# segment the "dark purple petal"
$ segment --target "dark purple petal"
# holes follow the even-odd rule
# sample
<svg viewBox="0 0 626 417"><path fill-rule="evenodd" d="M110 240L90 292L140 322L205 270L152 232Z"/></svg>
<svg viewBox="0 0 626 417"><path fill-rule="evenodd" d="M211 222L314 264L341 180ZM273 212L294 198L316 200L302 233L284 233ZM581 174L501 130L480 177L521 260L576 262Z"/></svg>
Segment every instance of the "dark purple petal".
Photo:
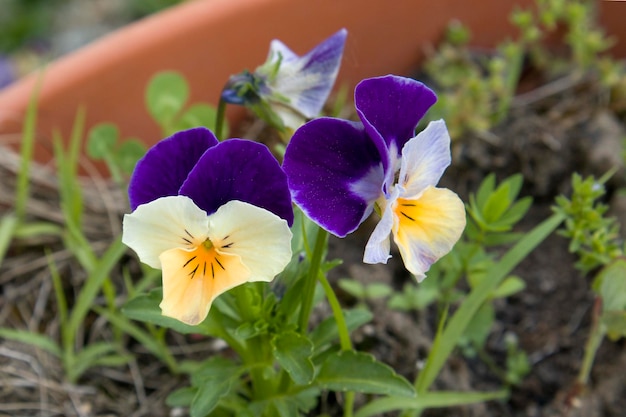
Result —
<svg viewBox="0 0 626 417"><path fill-rule="evenodd" d="M392 159L399 156L404 144L411 138L415 136L415 128L428 109L436 102L437 98L433 91L418 81L408 78L390 75L362 80L355 88L355 106L368 134L375 140L381 136L389 150L395 147L396 155L391 155Z"/></svg>
<svg viewBox="0 0 626 417"><path fill-rule="evenodd" d="M327 118L321 118L310 121L295 132L286 150L283 164L283 168L287 175L293 199L311 219L333 234L342 237L355 230L370 213L376 198L380 195L384 177L380 157L376 147L364 130L362 124L339 119Z"/></svg>
<svg viewBox="0 0 626 417"><path fill-rule="evenodd" d="M138 161L129 183L129 197L131 209L134 210L141 204L147 203L161 197L177 195L180 188L195 165L207 149L218 144L218 140L210 130L201 127L179 132L159 142L150 149L142 159Z"/></svg>
<svg viewBox="0 0 626 417"><path fill-rule="evenodd" d="M197 162L180 189L178 193L189 197L201 208L209 214L214 213L219 207L232 200L243 201L268 210L287 221L290 226L293 222L293 210L286 176L276 160L271 154L265 145L247 140L237 139L229 139L207 150Z"/></svg>

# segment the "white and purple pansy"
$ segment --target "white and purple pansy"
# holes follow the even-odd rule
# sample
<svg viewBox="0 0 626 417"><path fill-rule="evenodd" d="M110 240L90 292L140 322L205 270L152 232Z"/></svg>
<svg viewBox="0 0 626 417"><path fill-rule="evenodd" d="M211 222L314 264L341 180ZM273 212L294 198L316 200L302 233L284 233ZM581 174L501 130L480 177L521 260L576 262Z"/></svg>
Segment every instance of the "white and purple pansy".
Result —
<svg viewBox="0 0 626 417"><path fill-rule="evenodd" d="M142 262L163 271L163 299L160 305L163 314L192 325L200 323L206 318L213 300L220 294L235 286L252 281L270 281L283 270L291 258L291 232L288 227L293 223L293 212L286 177L275 159L265 146L251 141L232 139L219 143L212 132L204 128L196 128L177 133L153 146L138 163L130 180L129 195L132 213L124 216L122 241L135 251Z"/></svg>
<svg viewBox="0 0 626 417"><path fill-rule="evenodd" d="M343 53L347 33L346 29L341 29L301 57L291 51L285 44L278 40L273 40L270 45L270 50L266 61L253 72L245 72L232 76L222 92L222 100L228 103L249 106L262 118L274 125L295 129L303 124L306 120L319 116L337 77Z"/></svg>
<svg viewBox="0 0 626 417"><path fill-rule="evenodd" d="M355 105L360 123L334 118L321 118L310 121L295 132L286 150L283 167L287 175L293 199L311 219L333 234L343 237L355 230L375 210L382 216L366 246L364 257L365 263L386 263L390 255L390 236L392 234L407 268L420 281L434 262L450 251L460 237L465 225L464 203L451 190L434 187L451 161L449 136L444 121L431 122L420 134L415 135L416 125L436 100L435 94L422 83L408 78L389 75L360 81L355 90Z"/></svg>

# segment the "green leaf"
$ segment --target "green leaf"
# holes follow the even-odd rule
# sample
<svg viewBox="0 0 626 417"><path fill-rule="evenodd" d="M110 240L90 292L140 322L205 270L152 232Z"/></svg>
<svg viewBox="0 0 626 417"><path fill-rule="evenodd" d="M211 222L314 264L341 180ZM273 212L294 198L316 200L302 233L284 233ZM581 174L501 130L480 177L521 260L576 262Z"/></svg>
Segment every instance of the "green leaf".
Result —
<svg viewBox="0 0 626 417"><path fill-rule="evenodd" d="M15 193L15 215L19 223L24 222L26 215L26 211L30 193L30 185L31 177L30 166L32 162L35 145L37 126L37 116L38 100L43 78L43 72L41 72L37 78L34 87L30 96L23 123L20 151L20 165L16 180Z"/></svg>
<svg viewBox="0 0 626 417"><path fill-rule="evenodd" d="M194 104L185 111L176 122L176 130L184 130L195 127L203 126L215 132L215 125L217 112L216 108L207 104ZM228 137L229 130L226 123L223 127L223 137Z"/></svg>
<svg viewBox="0 0 626 417"><path fill-rule="evenodd" d="M144 294L136 297L128 301L121 309L123 314L127 317L134 320L145 322L172 329L183 334L191 334L215 335L216 330L211 324L212 320L208 318L202 323L196 326L191 326L181 322L173 318L162 315L159 305L162 299L162 289L158 288L153 290L148 294Z"/></svg>
<svg viewBox="0 0 626 417"><path fill-rule="evenodd" d="M9 213L4 215L0 221L0 264L1 264L8 250L17 228L18 228L19 224L17 216L13 213Z"/></svg>
<svg viewBox="0 0 626 417"><path fill-rule="evenodd" d="M322 321L310 334L310 339L316 347L316 350L323 346L328 344L335 340L339 337L336 322L334 316L330 316ZM364 308L357 308L355 309L348 309L344 310L344 317L348 330L351 331L371 321L373 317L372 313L368 310Z"/></svg>
<svg viewBox="0 0 626 417"><path fill-rule="evenodd" d="M427 280L419 286L409 283L405 284L401 293L394 294L390 299L388 303L389 308L403 311L418 310L422 310L435 301L440 295L440 291L438 286L429 284L429 282L433 282L436 280Z"/></svg>
<svg viewBox="0 0 626 417"><path fill-rule="evenodd" d="M489 197L482 211L483 216L488 225L497 222L507 210L512 202L509 196L510 194L510 186L508 182L503 182Z"/></svg>
<svg viewBox="0 0 626 417"><path fill-rule="evenodd" d="M223 357L215 356L204 362L197 371L191 374L191 382L193 386L198 388L191 402L191 416L203 417L209 414L218 404L221 398L227 395L232 388L235 380L239 377L244 369L231 361Z"/></svg>
<svg viewBox="0 0 626 417"><path fill-rule="evenodd" d="M115 154L116 162L121 171L127 174L132 173L137 162L146 152L146 147L142 142L137 139L127 139L119 146Z"/></svg>
<svg viewBox="0 0 626 417"><path fill-rule="evenodd" d="M622 337L626 337L626 311L605 311L601 317L602 323L606 326L607 330L607 335L611 341L616 341Z"/></svg>
<svg viewBox="0 0 626 417"><path fill-rule="evenodd" d="M508 177L503 183L508 183L509 194L508 196L510 201L514 201L517 197L520 191L523 184L523 174L518 173Z"/></svg>
<svg viewBox="0 0 626 417"><path fill-rule="evenodd" d="M191 382L193 386L199 386L215 380L223 380L231 378L236 378L243 372L243 368L232 361L226 358L219 356L215 356L206 360L199 365L196 365L196 369L191 374Z"/></svg>
<svg viewBox="0 0 626 417"><path fill-rule="evenodd" d="M97 343L93 343L86 346L80 351L75 356L72 360L72 365L68 370L70 380L76 380L89 368L100 364L100 360L108 357L107 354L116 351L116 347L110 343L104 342L99 342ZM126 363L131 357L126 357Z"/></svg>
<svg viewBox="0 0 626 417"><path fill-rule="evenodd" d="M229 393L233 384L233 380L229 378L219 380L214 378L199 387L191 403L190 412L191 417L206 417L218 404L220 399Z"/></svg>
<svg viewBox="0 0 626 417"><path fill-rule="evenodd" d="M47 235L58 236L62 233L63 229L59 225L49 222L42 221L38 222L35 222L23 224L19 224L15 231L15 238L23 238L25 239L39 237Z"/></svg>
<svg viewBox="0 0 626 417"><path fill-rule="evenodd" d="M263 411L267 410L265 415L281 417L292 417L301 416L301 413L306 413L315 407L320 394L319 388L315 387L311 387L290 395L281 395L272 397L265 401L262 401L256 404L251 404L250 409L254 416L262 415Z"/></svg>
<svg viewBox="0 0 626 417"><path fill-rule="evenodd" d="M495 188L495 174L491 173L481 183L475 197L476 207L481 211L486 204L489 197L493 192Z"/></svg>
<svg viewBox="0 0 626 417"><path fill-rule="evenodd" d="M245 322L238 326L235 330L235 336L241 340L245 340L264 334L266 334L269 326L267 322L263 319L259 319L253 323L251 322Z"/></svg>
<svg viewBox="0 0 626 417"><path fill-rule="evenodd" d="M93 127L90 131L88 135L86 151L89 157L98 160L102 159L112 154L119 137L119 131L116 125L109 123L103 123Z"/></svg>
<svg viewBox="0 0 626 417"><path fill-rule="evenodd" d="M366 297L369 299L376 299L386 297L393 293L393 289L389 285L382 283L373 283L365 286L366 293Z"/></svg>
<svg viewBox="0 0 626 417"><path fill-rule="evenodd" d="M509 391L505 389L500 391L490 392L428 392L421 394L414 398L400 397L386 397L373 400L359 410L354 417L365 417L378 416L396 410L422 410L432 408L444 408L479 403L491 400L503 400L509 397Z"/></svg>
<svg viewBox="0 0 626 417"><path fill-rule="evenodd" d="M69 316L67 332L71 335L76 335L86 316L89 311L93 306L93 301L101 290L104 283L109 277L110 272L118 263L121 258L126 252L127 248L121 241L121 236L111 243L101 258L95 262L86 280L84 285L81 289L77 298L73 309Z"/></svg>
<svg viewBox="0 0 626 417"><path fill-rule="evenodd" d="M172 71L165 71L155 75L149 82L146 93L146 105L150 114L161 126L165 127L170 126L187 101L189 94L189 88L187 82L179 73Z"/></svg>
<svg viewBox="0 0 626 417"><path fill-rule="evenodd" d="M171 393L166 397L166 405L173 407L189 407L193 399L196 395L198 391L198 387L184 387L179 389L178 389Z"/></svg>
<svg viewBox="0 0 626 417"><path fill-rule="evenodd" d="M399 375L389 366L376 360L372 355L360 352L350 351L341 351L328 356L322 365L318 375L315 381L323 388L336 391L353 391L372 394L393 395L406 397L416 395L413 387L406 379Z"/></svg>
<svg viewBox="0 0 626 417"><path fill-rule="evenodd" d="M11 340L31 345L44 350L58 357L62 356L61 350L57 344L52 339L47 336L24 330L4 328L0 328L0 337Z"/></svg>
<svg viewBox="0 0 626 417"><path fill-rule="evenodd" d="M364 299L366 294L365 286L361 283L355 280L351 279L338 279L338 286L347 293L359 300Z"/></svg>
<svg viewBox="0 0 626 417"><path fill-rule="evenodd" d="M525 281L520 278L516 276L509 276L493 291L492 296L494 298L504 298L519 292L525 289L526 285Z"/></svg>
<svg viewBox="0 0 626 417"><path fill-rule="evenodd" d="M532 197L524 197L513 204L500 219L495 225L507 225L512 226L516 224L520 220L521 220L530 208L533 202Z"/></svg>
<svg viewBox="0 0 626 417"><path fill-rule="evenodd" d="M484 344L491 330L495 317L495 311L493 305L489 302L485 302L476 313L467 327L465 331L464 338L466 340L471 344L471 347L482 347Z"/></svg>
<svg viewBox="0 0 626 417"><path fill-rule="evenodd" d="M294 331L290 331L275 335L271 341L272 351L273 355L279 363L288 373L295 382L300 385L308 384L312 381L314 374L314 367L311 358L313 351L313 343L306 337Z"/></svg>
<svg viewBox="0 0 626 417"><path fill-rule="evenodd" d="M598 274L593 284L593 288L602 298L603 311L621 311L626 310L626 259L617 259L602 269Z"/></svg>
<svg viewBox="0 0 626 417"><path fill-rule="evenodd" d="M100 307L94 306L94 311L103 316L114 326L118 328L123 332L134 338L145 348L151 352L166 364L172 372L177 372L177 364L174 358L168 348L163 341L136 325L118 311L112 311L106 310Z"/></svg>

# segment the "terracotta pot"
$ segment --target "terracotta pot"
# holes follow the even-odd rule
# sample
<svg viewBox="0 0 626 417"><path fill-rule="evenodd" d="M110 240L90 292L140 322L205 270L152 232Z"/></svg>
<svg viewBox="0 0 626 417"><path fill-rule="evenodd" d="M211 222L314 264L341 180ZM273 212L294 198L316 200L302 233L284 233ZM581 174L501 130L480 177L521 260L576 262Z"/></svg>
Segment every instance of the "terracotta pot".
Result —
<svg viewBox="0 0 626 417"><path fill-rule="evenodd" d="M49 65L45 70L39 103L37 160L49 159L51 131L58 129L64 137L68 137L78 106L83 105L87 112L87 127L102 122L115 122L124 136L137 136L149 145L161 139L159 130L146 111L144 103L144 89L149 78L157 71L170 69L182 72L191 84L192 100L216 103L221 89L228 76L245 68L253 69L265 60L270 40L278 37L298 53L303 53L340 28L345 27L349 32L338 84L347 83L350 88L363 78L390 73L405 75L410 73L420 61L424 45L437 42L450 19L458 19L471 28L474 44L482 46L492 46L514 31L508 21L508 15L514 6L528 6L532 0L467 2L463 0L314 0L197 0L187 2L125 27ZM20 133L23 116L37 76L30 76L0 91L0 133ZM603 2L602 10L609 24L609 32L614 33L623 26L617 16L623 16L626 4ZM231 108L228 115L232 123L242 114ZM620 43L618 52L623 55L625 45Z"/></svg>

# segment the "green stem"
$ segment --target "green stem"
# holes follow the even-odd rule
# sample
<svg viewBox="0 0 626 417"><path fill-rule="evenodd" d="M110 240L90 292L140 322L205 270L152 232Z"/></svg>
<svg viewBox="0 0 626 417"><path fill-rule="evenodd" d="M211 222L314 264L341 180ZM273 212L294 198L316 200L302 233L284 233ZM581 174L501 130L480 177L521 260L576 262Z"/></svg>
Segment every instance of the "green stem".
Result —
<svg viewBox="0 0 626 417"><path fill-rule="evenodd" d="M305 334L308 328L308 324L311 311L312 310L315 287L319 273L327 241L328 233L323 228L318 228L314 250L311 259L308 275L305 277L306 281L304 286L303 295L304 300L299 315L299 328L301 333Z"/></svg>
<svg viewBox="0 0 626 417"><path fill-rule="evenodd" d="M597 297L594 304L593 313L593 319L591 332L586 344L584 355L580 370L577 379L577 383L583 387L587 384L593 363L597 352L606 333L606 327L601 323L600 319L602 308L601 298Z"/></svg>
<svg viewBox="0 0 626 417"><path fill-rule="evenodd" d="M352 344L350 339L349 332L341 306L332 287L328 281L324 274L319 274L318 278L324 290L334 316L336 322L339 335L341 350L352 350Z"/></svg>
<svg viewBox="0 0 626 417"><path fill-rule="evenodd" d="M250 375L252 380L253 392L253 398L256 400L262 400L267 398L271 395L273 390L272 381L268 381L264 376L264 367L256 366L256 364L263 363L270 363L269 357L272 357L267 348L269 341L266 334L248 338L245 342L246 357L244 359L250 368ZM241 286L230 290L235 297L237 307L243 322L248 322L253 323L260 318L257 313L252 307L253 296L251 297L252 290L262 299L261 285L249 284L246 286Z"/></svg>
<svg viewBox="0 0 626 417"><path fill-rule="evenodd" d="M222 98L220 98L217 109L216 119L215 126L215 134L218 140L221 141L224 139L223 134L223 128L225 119L225 115L226 103Z"/></svg>
<svg viewBox="0 0 626 417"><path fill-rule="evenodd" d="M341 350L352 350L353 348L350 337L344 314L338 299L332 287L323 272L318 274L318 279L324 290L334 316L337 326L340 342ZM344 413L344 417L352 417L353 415L355 393L350 391L345 393Z"/></svg>

